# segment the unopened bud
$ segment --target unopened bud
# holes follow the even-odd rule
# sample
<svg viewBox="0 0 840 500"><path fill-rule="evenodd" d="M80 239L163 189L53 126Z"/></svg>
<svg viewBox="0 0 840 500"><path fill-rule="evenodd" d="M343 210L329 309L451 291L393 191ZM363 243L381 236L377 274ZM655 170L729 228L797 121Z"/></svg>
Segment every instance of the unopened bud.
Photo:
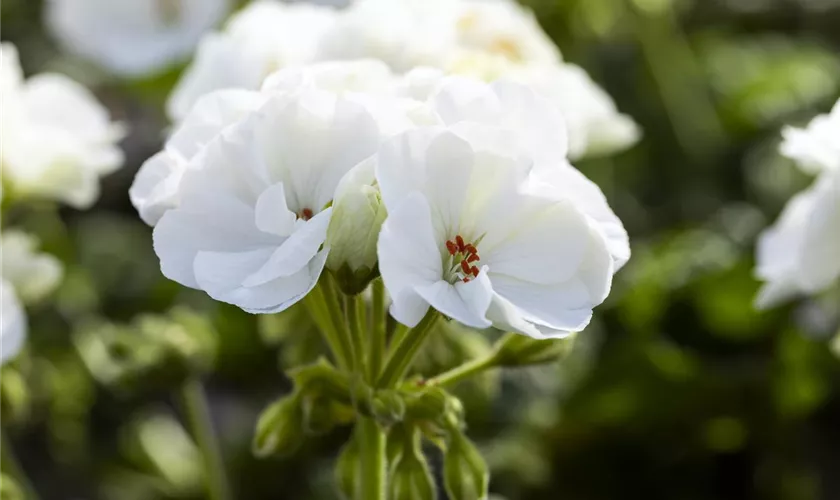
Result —
<svg viewBox="0 0 840 500"><path fill-rule="evenodd" d="M486 463L474 445L459 431L455 431L451 437L449 446L444 454L444 482L447 493L451 500L482 500L488 497L489 475Z"/></svg>
<svg viewBox="0 0 840 500"><path fill-rule="evenodd" d="M549 363L560 359L569 352L573 341L573 337L564 339L548 339L542 340L516 334L508 334L496 343L496 358L498 366L513 367Z"/></svg>
<svg viewBox="0 0 840 500"><path fill-rule="evenodd" d="M348 172L337 187L331 218L327 233L326 244L330 249L326 265L333 273L338 283L344 292L350 294L358 294L378 275L377 260L377 242L380 229L387 215L374 175L374 161L369 159L360 163Z"/></svg>
<svg viewBox="0 0 840 500"><path fill-rule="evenodd" d="M405 449L404 452L393 466L391 472L389 484L389 493L388 498L403 500L435 500L437 496L434 481L425 458L415 449Z"/></svg>
<svg viewBox="0 0 840 500"><path fill-rule="evenodd" d="M373 415L377 421L386 426L392 425L403 420L406 410L406 404L402 397L398 392L389 390L383 390L377 392L374 396L371 405L371 410Z"/></svg>
<svg viewBox="0 0 840 500"><path fill-rule="evenodd" d="M354 434L349 441L345 444L340 453L335 466L335 471L336 481L341 492L347 500L354 500L358 498L359 477L361 473L359 454L359 446Z"/></svg>
<svg viewBox="0 0 840 500"><path fill-rule="evenodd" d="M273 403L263 411L258 420L252 447L253 453L258 457L265 457L271 455L288 455L296 451L303 441L303 414L296 394L281 399Z"/></svg>

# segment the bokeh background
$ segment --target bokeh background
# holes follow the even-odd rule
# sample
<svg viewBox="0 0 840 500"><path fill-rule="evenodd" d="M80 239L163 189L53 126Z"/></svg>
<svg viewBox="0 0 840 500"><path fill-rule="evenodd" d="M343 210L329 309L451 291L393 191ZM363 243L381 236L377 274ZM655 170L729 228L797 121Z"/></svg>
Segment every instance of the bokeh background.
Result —
<svg viewBox="0 0 840 500"><path fill-rule="evenodd" d="M776 153L783 123L798 124L828 110L840 94L840 0L528 0L542 24L569 61L582 65L645 130L639 145L613 158L578 162L577 166L600 185L630 233L634 258L618 275L613 294L561 363L485 377L457 388L468 409L469 430L492 467L491 490L503 499L840 500L840 343L831 344L840 323L840 296L836 293L760 313L751 306L759 284L752 277L754 241L759 231L775 219L786 201L811 181ZM294 311L270 318L250 315L167 281L159 272L149 230L131 207L126 192L140 163L160 149L168 126L162 106L182 67L142 79L119 79L62 52L43 29L41 0L2 1L2 38L17 44L25 72L60 71L91 87L129 132L123 143L127 166L104 180L102 197L89 212L32 203L5 214L4 225L25 227L66 264L66 279L52 299L29 311L31 358L3 374L3 423L22 464L44 499L201 499L201 465L193 442L179 422L183 409L174 389L195 370L203 372L230 477L239 499L333 499L332 465L347 428L310 440L292 458L257 460L249 452L254 423L260 410L290 387L282 368L315 359L323 348L305 318ZM446 327L424 353L420 366L430 370L454 366L468 355L488 350L492 340L483 334Z"/></svg>

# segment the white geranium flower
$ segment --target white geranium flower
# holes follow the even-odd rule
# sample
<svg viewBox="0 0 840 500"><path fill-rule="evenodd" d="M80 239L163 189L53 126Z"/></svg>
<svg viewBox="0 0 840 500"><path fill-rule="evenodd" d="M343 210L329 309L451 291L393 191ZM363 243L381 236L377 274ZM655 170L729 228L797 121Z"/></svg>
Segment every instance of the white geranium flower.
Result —
<svg viewBox="0 0 840 500"><path fill-rule="evenodd" d="M456 23L458 46L468 49L503 57L510 61L519 63L558 64L562 59L560 52L556 46L541 28L533 12L524 8L514 0L485 1L481 0L463 0Z"/></svg>
<svg viewBox="0 0 840 500"><path fill-rule="evenodd" d="M14 286L17 296L25 303L36 302L54 290L62 278L63 270L61 263L52 255L37 252L39 241L33 236L17 230L6 230L0 236L0 268L4 280Z"/></svg>
<svg viewBox="0 0 840 500"><path fill-rule="evenodd" d="M203 149L206 144L223 130L259 107L265 100L265 95L256 92L243 90L220 90L201 97L167 142L164 149L147 160L141 167L129 191L130 199L144 221L153 227L165 211L178 206L180 181L191 160Z"/></svg>
<svg viewBox="0 0 840 500"><path fill-rule="evenodd" d="M214 90L235 88L258 90L266 76L281 68L309 63L314 60L318 44L322 36L334 23L335 12L332 8L307 4L287 4L280 2L262 0L250 4L232 18L222 32L209 34L201 41L194 61L179 82L170 97L167 106L168 115L177 122L184 118L199 97Z"/></svg>
<svg viewBox="0 0 840 500"><path fill-rule="evenodd" d="M27 326L25 313L19 301L11 284L4 279L0 279L0 365L4 364L8 361L17 356L22 348L26 335Z"/></svg>
<svg viewBox="0 0 840 500"><path fill-rule="evenodd" d="M759 308L771 307L801 294L814 294L826 289L837 282L840 277L840 201L840 168L822 174L812 187L791 199L776 224L761 235L757 248L757 277L766 282L759 292L756 303Z"/></svg>
<svg viewBox="0 0 840 500"><path fill-rule="evenodd" d="M99 177L115 170L122 164L123 156L116 143L122 136L122 128L109 120L107 110L99 104L89 91L77 83L60 74L40 74L23 82L16 49L11 44L2 43L3 105L1 111L3 146L1 160L4 180L16 195L45 197L60 200L78 208L88 207L97 199L99 190Z"/></svg>
<svg viewBox="0 0 840 500"><path fill-rule="evenodd" d="M226 16L231 4L229 0L48 0L45 11L46 24L54 36L66 50L91 60L117 74L131 76L140 76L156 72L188 58L195 48L204 32L214 27Z"/></svg>
<svg viewBox="0 0 840 500"><path fill-rule="evenodd" d="M207 145L204 151L191 160L197 165L186 169L180 184L180 205L164 213L154 230L154 244L164 275L186 286L203 290L217 300L234 304L251 313L269 313L283 310L300 299L315 285L327 258L328 248L323 248L332 211L330 204L340 180L355 165L375 152L382 139L376 121L362 105L335 94L314 89L303 89L299 92L276 94L254 113L223 131Z"/></svg>
<svg viewBox="0 0 840 500"><path fill-rule="evenodd" d="M431 307L471 327L482 328L493 326L539 338L561 337L587 326L594 308L607 297L616 265L604 233L596 222L579 208L575 200L555 193L546 197L544 182L532 177L533 163L517 146L504 154L502 146L487 147L493 140L481 137L482 126L477 132L472 124L464 122L447 129L424 128L404 133L385 143L374 158L381 193L389 214L381 230L378 249L380 271L393 302L391 312L398 321L413 327Z"/></svg>
<svg viewBox="0 0 840 500"><path fill-rule="evenodd" d="M608 155L630 147L638 141L641 135L639 127L630 117L619 112L612 98L594 82L583 69L573 64L563 63L550 65L532 64L512 64L506 59L484 53L465 52L455 59L447 70L452 73L473 76L488 81L503 79L515 81L530 87L560 108L566 120L569 137L569 156L573 159Z"/></svg>
<svg viewBox="0 0 840 500"><path fill-rule="evenodd" d="M796 161L803 170L810 173L818 173L825 170L835 170L840 169L840 99L829 114L815 117L805 129L788 127L783 130L783 141L781 145L782 154Z"/></svg>

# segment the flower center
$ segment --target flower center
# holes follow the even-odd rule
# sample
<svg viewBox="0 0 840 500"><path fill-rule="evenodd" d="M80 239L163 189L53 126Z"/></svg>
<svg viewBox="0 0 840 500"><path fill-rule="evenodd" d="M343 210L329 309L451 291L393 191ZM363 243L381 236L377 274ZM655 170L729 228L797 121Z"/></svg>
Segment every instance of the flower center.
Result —
<svg viewBox="0 0 840 500"><path fill-rule="evenodd" d="M303 219L301 220L307 221L311 219L314 215L313 211L312 210L308 208L303 208L297 215L298 219Z"/></svg>
<svg viewBox="0 0 840 500"><path fill-rule="evenodd" d="M448 267L449 271L447 275L449 282L452 283L459 280L466 283L479 276L479 269L477 265L481 260L476 247L470 243L466 243L461 235L456 235L455 239L446 241L446 247L449 254Z"/></svg>

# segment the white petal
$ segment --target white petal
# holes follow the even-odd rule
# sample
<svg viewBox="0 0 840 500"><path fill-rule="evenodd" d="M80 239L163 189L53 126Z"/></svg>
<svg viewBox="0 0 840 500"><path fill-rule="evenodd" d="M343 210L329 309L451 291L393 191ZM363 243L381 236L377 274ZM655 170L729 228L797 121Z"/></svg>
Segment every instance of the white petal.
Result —
<svg viewBox="0 0 840 500"><path fill-rule="evenodd" d="M414 287L417 293L438 311L468 326L475 328L486 328L491 326L491 322L486 317L486 313L492 299L493 291L485 269L480 272L479 277L467 283L458 281L454 285L442 280L432 284Z"/></svg>
<svg viewBox="0 0 840 500"><path fill-rule="evenodd" d="M179 201L178 187L186 165L178 156L165 150L156 154L144 162L140 168L129 191L130 200L144 222L151 226L155 225L166 211L176 207Z"/></svg>
<svg viewBox="0 0 840 500"><path fill-rule="evenodd" d="M4 280L0 280L0 365L4 364L11 359L17 356L23 346L26 337L27 329L26 318L25 313L19 301L11 284Z"/></svg>
<svg viewBox="0 0 840 500"><path fill-rule="evenodd" d="M256 224L257 228L262 231L280 236L290 236L295 228L295 223L297 219L297 215L288 209L285 194L285 188L282 182L273 185L263 192L257 200L255 208Z"/></svg>

